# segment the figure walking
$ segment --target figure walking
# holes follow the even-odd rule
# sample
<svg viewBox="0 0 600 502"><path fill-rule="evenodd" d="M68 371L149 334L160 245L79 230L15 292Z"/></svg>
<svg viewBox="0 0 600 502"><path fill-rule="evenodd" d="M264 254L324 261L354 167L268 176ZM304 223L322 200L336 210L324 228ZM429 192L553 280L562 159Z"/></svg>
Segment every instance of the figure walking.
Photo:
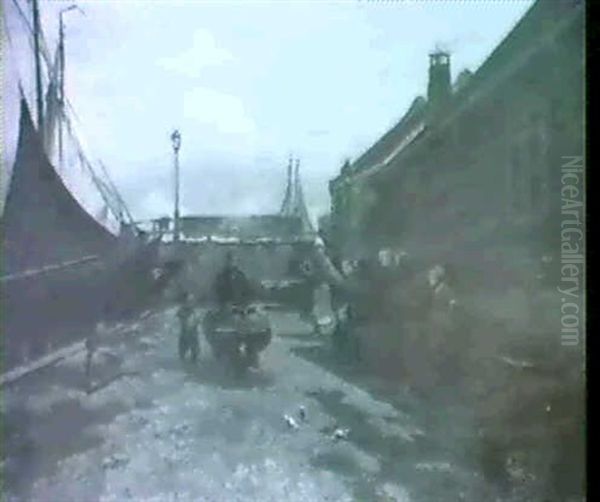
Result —
<svg viewBox="0 0 600 502"><path fill-rule="evenodd" d="M221 311L230 306L245 306L250 302L252 294L252 289L250 281L244 272L240 269L232 252L228 251L226 255L225 264L216 277L213 288Z"/></svg>
<svg viewBox="0 0 600 502"><path fill-rule="evenodd" d="M85 375L87 390L89 391L92 387L92 364L94 355L98 349L98 343L100 336L106 331L105 320L100 320L96 325L94 329L89 332L85 340L85 347L86 351L85 362Z"/></svg>
<svg viewBox="0 0 600 502"><path fill-rule="evenodd" d="M183 294L182 303L177 313L180 325L178 345L179 358L184 361L189 351L192 362L196 362L199 354L198 327L200 320L195 311L192 294L186 292Z"/></svg>

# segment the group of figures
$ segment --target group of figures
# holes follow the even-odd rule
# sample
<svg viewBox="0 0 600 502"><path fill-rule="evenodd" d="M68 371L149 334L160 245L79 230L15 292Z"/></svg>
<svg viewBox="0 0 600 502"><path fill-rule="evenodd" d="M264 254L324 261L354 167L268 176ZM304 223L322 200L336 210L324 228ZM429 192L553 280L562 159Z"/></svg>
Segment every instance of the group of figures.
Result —
<svg viewBox="0 0 600 502"><path fill-rule="evenodd" d="M217 311L207 313L207 318L214 318L225 319L239 312L244 312L253 297L251 282L238 266L232 253L227 253L225 264L217 275L212 288L217 302ZM179 356L182 361L189 355L192 362L196 362L199 354L199 346L198 335L199 327L204 318L198 311L197 304L192 294L187 290L181 294L177 316L179 323L179 335L178 348Z"/></svg>
<svg viewBox="0 0 600 502"><path fill-rule="evenodd" d="M450 311L457 306L452 287L453 280L449 269L439 265L425 271L417 271L406 252L383 249L371 258L340 261L330 259L325 246L313 246L291 259L290 272L300 277L301 287L295 302L302 318L310 324L317 333L323 332L323 323L318 312L317 290L327 289L330 304L324 310L329 311L328 322L333 348L337 355L357 362L363 360L370 344L385 348L385 342L374 331L374 326L392 326L396 333L397 327L426 321L437 302ZM259 293L258 289L236 263L234 256L230 251L212 286L212 294L217 306L205 314L200 312L199 303L190 290L179 290L177 301L178 355L182 361L197 362L200 355L199 333L201 326L213 353L218 357L229 352L243 350L249 367L257 367L258 353L268 345L271 336L266 315L259 316L252 305ZM255 333L249 338L257 343L223 344L221 340L234 337L232 333L216 336L215 332L240 331L240 326L247 326L253 323ZM87 339L86 375L90 378L92 357L97 348L93 336ZM103 323L99 323L99 329L103 329Z"/></svg>
<svg viewBox="0 0 600 502"><path fill-rule="evenodd" d="M232 308L245 310L253 297L251 283L235 262L233 254L228 253L223 267L219 272L213 285L213 292L217 302L217 308L210 315L224 317L230 315ZM192 293L186 290L180 290L177 299L178 342L177 346L180 359L184 361L188 359L195 363L198 359L200 354L199 331L200 325L207 318L200 313L198 302ZM88 388L92 388L93 374L93 364L95 357L99 350L99 344L108 333L108 322L115 317L108 301L104 307L94 330L91 330L85 340L85 353L84 370ZM170 280L181 269L180 265L175 272L169 273L166 280Z"/></svg>
<svg viewBox="0 0 600 502"><path fill-rule="evenodd" d="M326 249L317 247L312 255L312 274L309 283L314 290L325 284L330 293L331 303L331 344L335 357L352 364L363 364L374 367L378 371L389 371L389 376L400 370L416 364L420 369L429 366L436 357L445 366L446 351L445 346L450 338L455 338L455 331L467 332L463 305L457 300L456 274L451 266L438 264L428 266L418 263L402 250L384 249L370 255L354 259L330 259ZM307 316L317 332L322 327L314 316Z"/></svg>

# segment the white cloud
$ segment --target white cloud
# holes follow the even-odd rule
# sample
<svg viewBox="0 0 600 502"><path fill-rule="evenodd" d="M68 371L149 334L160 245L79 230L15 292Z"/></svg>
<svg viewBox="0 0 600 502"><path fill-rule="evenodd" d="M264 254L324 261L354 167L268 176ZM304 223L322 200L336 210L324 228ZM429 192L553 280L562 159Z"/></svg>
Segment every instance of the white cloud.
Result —
<svg viewBox="0 0 600 502"><path fill-rule="evenodd" d="M212 34L205 30L198 29L194 32L191 45L175 56L158 59L157 64L164 69L189 77L197 77L205 67L214 66L218 66L230 62L234 60L233 55L227 50L218 46Z"/></svg>
<svg viewBox="0 0 600 502"><path fill-rule="evenodd" d="M253 135L256 129L254 122L247 114L243 102L239 97L208 88L197 87L183 94L183 117L189 120L214 127L218 133L224 134Z"/></svg>
<svg viewBox="0 0 600 502"><path fill-rule="evenodd" d="M171 193L167 191L168 187L163 190L154 190L146 194L140 202L138 206L134 208L132 208L138 216L142 218L149 217L154 217L166 215L171 215L173 211L173 203L170 197Z"/></svg>
<svg viewBox="0 0 600 502"><path fill-rule="evenodd" d="M232 212L278 208L283 187L268 186L270 165L277 169L278 183L284 184L287 155L291 152L301 157L307 204L318 213L328 205L327 180L336 175L345 156L355 158L401 117L416 95L426 91L427 55L437 40L453 43L453 69L476 68L531 2L433 2L359 3L351 7L343 3L201 2L171 0L167 2L81 0L86 16L71 15L67 18L67 93L80 118L80 132L89 142L88 154L104 159L136 217L153 216L172 212L172 153L169 135L174 126L182 131L182 200L189 204L190 211ZM60 2L43 2L43 22L49 47L55 47ZM23 34L13 60L28 78L25 89L33 97L33 73L29 48ZM16 144L19 99L17 94L11 108L5 107L5 126L12 134L11 144Z"/></svg>

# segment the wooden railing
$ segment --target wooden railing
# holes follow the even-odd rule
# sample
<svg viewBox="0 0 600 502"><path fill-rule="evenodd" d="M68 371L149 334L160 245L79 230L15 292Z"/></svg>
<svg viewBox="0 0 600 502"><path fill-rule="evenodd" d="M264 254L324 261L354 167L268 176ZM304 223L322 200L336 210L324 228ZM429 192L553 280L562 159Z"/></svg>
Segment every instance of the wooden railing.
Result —
<svg viewBox="0 0 600 502"><path fill-rule="evenodd" d="M76 260L72 260L35 269L31 269L7 275L0 277L0 283L3 283L11 281L20 280L64 269L99 260L99 255L90 255Z"/></svg>

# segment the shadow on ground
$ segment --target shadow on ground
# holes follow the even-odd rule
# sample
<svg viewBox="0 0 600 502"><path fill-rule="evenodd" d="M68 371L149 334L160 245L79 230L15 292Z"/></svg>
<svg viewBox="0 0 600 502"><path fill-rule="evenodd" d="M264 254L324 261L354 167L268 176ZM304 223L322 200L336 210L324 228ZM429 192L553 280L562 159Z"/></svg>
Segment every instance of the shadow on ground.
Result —
<svg viewBox="0 0 600 502"><path fill-rule="evenodd" d="M205 385L208 385L224 389L252 389L256 388L261 389L272 387L275 383L275 378L271 373L260 367L256 370L247 370L240 374L236 374L233 369L227 362L215 359L209 354L200 359L196 364L187 361L182 363L179 359L172 363L185 371L185 380Z"/></svg>
<svg viewBox="0 0 600 502"><path fill-rule="evenodd" d="M87 407L88 391L83 355L79 354L75 359L60 360L13 383L3 390L12 396L6 412L0 417L3 431L2 458L4 462L4 488L21 500L30 500L31 480L54 475L59 465L59 460L100 446L106 439L90 432L92 426L108 424L121 414L129 411L130 405L112 399L98 406ZM123 358L113 351L104 349L93 358L92 373L93 389L100 393L123 375ZM121 341L130 349L136 345L137 338L113 333L105 342L109 344L115 341ZM142 408L152 406L152 401L138 398L135 406Z"/></svg>
<svg viewBox="0 0 600 502"><path fill-rule="evenodd" d="M51 476L55 471L61 458L71 456L99 446L103 443L104 439L85 430L92 425L108 424L118 415L127 411L127 407L117 403L110 403L99 409L85 409L79 401L71 400L54 403L41 418L38 413L22 407L13 410L4 420L4 433L3 452L7 459L4 472L4 477L8 491L19 496L24 500L29 500L28 495L32 480L42 476Z"/></svg>
<svg viewBox="0 0 600 502"><path fill-rule="evenodd" d="M468 411L458 403L450 406L447 399L439 400L433 397L416 395L398 382L387 381L369 372L358 362L332 349L330 341L321 338L310 345L295 345L290 349L293 354L321 367L341 378L366 391L375 398L391 404L401 416L408 417L427 433L423 436L414 436L412 442L398 435L383 435L379 426L368 422L372 417L344 400L344 395L341 391L328 392L321 390L309 392L309 396L318 401L326 412L338 418L338 426L351 429L349 441L378 460L381 468L375 479L379 487L383 483L399 483L408 488L411 493L418 494L420 500L460 500L466 494L476 492L475 497L488 497L494 489L477 473L479 465L473 465L472 450L474 435ZM356 468L338 454L327 453L312 459L316 466L339 472L344 475L353 476ZM358 481L355 488L357 500L379 500L373 480L367 476ZM387 418L383 420L393 427L403 427L402 418L393 419ZM322 433L331 434L328 429Z"/></svg>
<svg viewBox="0 0 600 502"><path fill-rule="evenodd" d="M378 486L384 483L400 484L407 487L424 500L434 500L442 495L457 500L464 480L457 479L452 471L434 474L416 469L417 465L430 463L434 458L438 464L445 463L456 466L455 454L428 435L414 437L410 440L394 434L382 434L381 428L369 421L373 417L360 409L343 401L345 396L341 391L324 391L320 390L307 393L319 403L326 413L337 418L337 427L350 429L349 441L378 461L380 470L375 474L367 472L350 457L339 450L320 452L311 459L311 464L318 468L330 470L355 479L355 494L359 500L376 500ZM387 418L386 422L392 426L403 427L400 419ZM326 427L321 432L330 437L334 427Z"/></svg>

